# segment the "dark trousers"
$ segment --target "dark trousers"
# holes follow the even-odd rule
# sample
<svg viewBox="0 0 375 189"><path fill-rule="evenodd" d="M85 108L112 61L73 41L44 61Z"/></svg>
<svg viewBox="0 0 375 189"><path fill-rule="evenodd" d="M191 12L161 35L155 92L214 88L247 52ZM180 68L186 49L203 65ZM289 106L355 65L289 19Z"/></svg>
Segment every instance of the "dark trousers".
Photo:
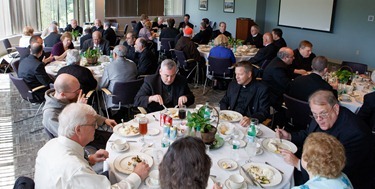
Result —
<svg viewBox="0 0 375 189"><path fill-rule="evenodd" d="M28 177L24 177L22 176L18 178L15 183L13 189L34 189L35 185L34 181L30 178Z"/></svg>

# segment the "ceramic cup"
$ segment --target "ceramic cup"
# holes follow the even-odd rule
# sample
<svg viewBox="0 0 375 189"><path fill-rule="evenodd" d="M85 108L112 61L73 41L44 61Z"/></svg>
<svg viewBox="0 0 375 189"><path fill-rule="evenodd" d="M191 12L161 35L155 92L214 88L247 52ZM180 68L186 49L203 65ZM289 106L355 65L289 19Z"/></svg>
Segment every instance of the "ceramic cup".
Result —
<svg viewBox="0 0 375 189"><path fill-rule="evenodd" d="M155 185L159 185L159 172L158 170L154 170L150 172L149 175L151 184Z"/></svg>
<svg viewBox="0 0 375 189"><path fill-rule="evenodd" d="M114 141L113 144L115 149L118 150L123 150L125 148L126 144L126 142L121 140L122 139L118 139Z"/></svg>
<svg viewBox="0 0 375 189"><path fill-rule="evenodd" d="M237 189L241 188L241 185L242 187L244 181L244 177L239 174L233 174L235 175L231 175L229 178L229 182L232 189Z"/></svg>

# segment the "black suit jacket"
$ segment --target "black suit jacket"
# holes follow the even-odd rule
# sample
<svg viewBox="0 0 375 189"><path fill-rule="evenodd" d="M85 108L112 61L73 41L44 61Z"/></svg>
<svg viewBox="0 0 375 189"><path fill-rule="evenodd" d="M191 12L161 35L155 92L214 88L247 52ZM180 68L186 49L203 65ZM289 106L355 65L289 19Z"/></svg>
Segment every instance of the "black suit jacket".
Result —
<svg viewBox="0 0 375 189"><path fill-rule="evenodd" d="M190 28L194 29L194 25L193 24L189 22L186 24L185 23L183 20L182 23L181 21L178 27L178 30L182 29L180 28L184 29L187 24Z"/></svg>
<svg viewBox="0 0 375 189"><path fill-rule="evenodd" d="M107 40L108 42L109 40L109 45L111 46L115 46L116 41L117 37L116 33L115 32L112 28L109 27L108 29L103 31L103 38Z"/></svg>
<svg viewBox="0 0 375 189"><path fill-rule="evenodd" d="M176 37L179 33L179 31L178 30L174 28L167 27L163 29L160 34L159 39L160 41L163 38L176 38Z"/></svg>
<svg viewBox="0 0 375 189"><path fill-rule="evenodd" d="M127 51L128 49L126 56L125 56L126 58L131 60L135 63L137 64L139 59L139 53L135 51L135 47L133 46L128 45L126 41L122 44L126 47L127 47Z"/></svg>
<svg viewBox="0 0 375 189"><path fill-rule="evenodd" d="M77 78L80 84L84 94L86 94L91 90L92 90L96 89L97 85L97 80L94 78L92 73L88 68L80 66L81 65L70 65L63 67L58 71L57 75L59 75L63 73L66 73L71 75Z"/></svg>
<svg viewBox="0 0 375 189"><path fill-rule="evenodd" d="M44 40L45 47L52 47L57 43L61 41L60 39L61 35L57 33L51 32Z"/></svg>
<svg viewBox="0 0 375 189"><path fill-rule="evenodd" d="M73 31L77 31L81 34L83 34L83 28L79 26L77 26L77 27L73 29L71 25L72 24L68 24L66 28L65 27L65 31L72 32Z"/></svg>
<svg viewBox="0 0 375 189"><path fill-rule="evenodd" d="M103 34L104 28L103 30L103 26L101 26L98 28L95 26L94 26L91 28L92 32L92 33L96 31L98 31Z"/></svg>
<svg viewBox="0 0 375 189"><path fill-rule="evenodd" d="M215 39L218 35L223 34L227 37L230 38L232 38L232 36L230 32L226 31L223 33L220 32L220 30L216 30L212 32L211 39Z"/></svg>
<svg viewBox="0 0 375 189"><path fill-rule="evenodd" d="M257 49L258 48L262 48L264 47L263 44L263 34L258 33L256 37L254 37L250 34L244 42L244 44L246 44L255 45Z"/></svg>
<svg viewBox="0 0 375 189"><path fill-rule="evenodd" d="M211 36L211 32L210 34L209 30L205 29L205 30L202 31L202 30L198 33L192 38L192 41L197 43L200 44L208 44L209 40L210 42Z"/></svg>
<svg viewBox="0 0 375 189"><path fill-rule="evenodd" d="M102 51L104 56L105 55L110 55L110 49L109 42L107 40L103 39L102 38L99 44L99 47ZM94 46L93 41L92 39L89 39L85 41L81 50L81 52L85 52L90 46L91 48L91 50Z"/></svg>
<svg viewBox="0 0 375 189"><path fill-rule="evenodd" d="M267 60L269 61L275 58L277 54L277 50L274 44L272 43L270 43L270 44L264 47L265 48L260 48L259 50L254 57L250 58L249 62L250 61L253 64L255 64L259 66L263 66L262 65L266 59Z"/></svg>
<svg viewBox="0 0 375 189"><path fill-rule="evenodd" d="M92 39L92 34L90 33L91 34L87 34L81 37L80 40L80 49L84 48L83 47L84 42L89 39Z"/></svg>
<svg viewBox="0 0 375 189"><path fill-rule="evenodd" d="M269 115L269 100L268 87L263 84L257 81L251 81L250 86L251 96L248 96L246 103L246 108L247 106L246 112L238 112L245 116L253 118L257 118L262 123ZM229 85L225 95L220 102L220 110L233 110L237 103L241 87L244 87L236 82L237 81L232 81Z"/></svg>
<svg viewBox="0 0 375 189"><path fill-rule="evenodd" d="M311 74L298 77L291 82L289 88L286 93L290 96L306 102L308 101L309 96L318 90L328 90L333 92L336 97L337 97L337 91L333 89L331 85L329 84L324 80L323 80L321 76L315 73L311 73Z"/></svg>
<svg viewBox="0 0 375 189"><path fill-rule="evenodd" d="M287 45L284 39L285 38L280 38L280 39L273 42L277 49L278 52L280 48L288 46Z"/></svg>
<svg viewBox="0 0 375 189"><path fill-rule="evenodd" d="M53 82L52 80L46 72L45 67L45 66L38 58L33 55L30 54L29 56L21 60L18 70L18 76L19 78L23 78L24 80L30 88L34 88L43 85L47 87L43 90L39 90L35 95L40 99L44 99L44 93L48 88L49 90L49 84Z"/></svg>
<svg viewBox="0 0 375 189"><path fill-rule="evenodd" d="M375 131L375 92L371 92L373 93L366 94L364 97L364 102L362 106L357 115L364 121L366 122L368 126L373 130L371 131Z"/></svg>
<svg viewBox="0 0 375 189"><path fill-rule="evenodd" d="M141 88L138 92L134 100L135 101L134 105L143 107L147 108L148 112L152 112L161 110L164 108L158 103L154 102L148 103L148 97L157 94L161 95L163 90L162 87L163 83L159 74L155 74L145 77L144 82ZM190 90L187 83L186 79L180 75L176 75L175 81L171 84L172 104L164 104L168 107L173 107L178 104L178 98L181 96L186 96L188 100L184 105L189 106L193 104L195 100L195 98L193 94Z"/></svg>
<svg viewBox="0 0 375 189"><path fill-rule="evenodd" d="M140 56L137 65L138 74L141 75L150 75L155 74L156 70L158 66L157 60L156 60L155 56L149 49L145 48L140 54Z"/></svg>
<svg viewBox="0 0 375 189"><path fill-rule="evenodd" d="M281 103L283 102L283 95L286 91L287 88L291 81L290 76L291 75L290 71L287 67L287 66L280 58L276 57L269 64L265 69L263 73L262 81L269 87L270 93L270 101L272 106L277 109L281 107Z"/></svg>
<svg viewBox="0 0 375 189"><path fill-rule="evenodd" d="M140 31L143 27L143 25L140 20L133 29L134 32L137 37L138 37L138 35Z"/></svg>
<svg viewBox="0 0 375 189"><path fill-rule="evenodd" d="M324 132L333 136L337 138L343 145L345 149L346 160L346 164L343 171L349 178L355 188L371 188L370 185L372 176L371 171L372 159L373 155L371 150L372 141L370 129L366 125L365 123L349 110L343 107L340 107L339 115L336 121L331 129L325 131L321 130L314 118L306 130L291 134L293 143L302 148L304 142L307 137L310 133L317 132Z"/></svg>

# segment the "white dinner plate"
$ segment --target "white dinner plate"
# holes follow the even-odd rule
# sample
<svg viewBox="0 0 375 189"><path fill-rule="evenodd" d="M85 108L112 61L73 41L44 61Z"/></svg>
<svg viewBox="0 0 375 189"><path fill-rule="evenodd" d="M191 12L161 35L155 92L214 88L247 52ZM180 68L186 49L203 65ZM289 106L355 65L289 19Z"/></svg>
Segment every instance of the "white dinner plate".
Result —
<svg viewBox="0 0 375 189"><path fill-rule="evenodd" d="M230 186L230 184L229 177L225 182L225 184L226 188L230 189L234 189L234 188ZM242 186L239 188L237 189L247 189L247 183L245 182L243 182Z"/></svg>
<svg viewBox="0 0 375 189"><path fill-rule="evenodd" d="M139 153L129 153L121 155L116 158L114 162L114 166L119 172L127 174L131 174L132 173L134 169L134 165L132 164L136 164L132 159L132 158L137 156L143 161L149 165L149 167L152 167L153 163L153 159L150 155L143 153L137 152Z"/></svg>
<svg viewBox="0 0 375 189"><path fill-rule="evenodd" d="M228 171L236 170L238 167L238 166L237 162L231 159L220 159L217 163L220 168ZM227 167L229 168L226 168Z"/></svg>
<svg viewBox="0 0 375 189"><path fill-rule="evenodd" d="M117 125L113 128L113 133L115 133L121 136L127 137L131 137L136 136L140 134L138 130L138 132L132 132L126 133L125 131L125 127L129 127L132 126L138 129L138 125L137 127L137 124L125 123L123 124L121 123Z"/></svg>
<svg viewBox="0 0 375 189"><path fill-rule="evenodd" d="M255 179L255 175L252 173L251 173L248 171L250 168L250 166L255 166L260 168L261 169L268 169L272 171L273 173L273 175L271 179L269 184L262 184L263 187L268 187L278 185L282 180L282 176L280 172L276 169L273 167L266 164L260 163L251 162L251 163L246 164L242 166L245 170L249 172L249 175L250 174L252 174ZM241 168L240 170L240 174L244 177L247 182L252 183L252 182L245 174ZM259 180L258 181L259 183Z"/></svg>
<svg viewBox="0 0 375 189"><path fill-rule="evenodd" d="M224 138L231 135L234 131L235 127L235 125L229 122L225 121L218 123L218 130L219 134L223 136Z"/></svg>
<svg viewBox="0 0 375 189"><path fill-rule="evenodd" d="M123 152L127 151L130 147L128 143L126 141L124 148L120 150L116 149L114 143L111 144L111 148L112 150L120 153Z"/></svg>
<svg viewBox="0 0 375 189"><path fill-rule="evenodd" d="M288 150L292 152L293 153L297 152L297 146L293 143L287 140L284 140L284 138L280 144L280 140L277 138L267 138L263 140L262 143L263 148L270 152L274 153L279 154L279 152L277 152L275 144L280 148Z"/></svg>
<svg viewBox="0 0 375 189"><path fill-rule="evenodd" d="M228 110L221 110L219 114L220 114L220 120L232 122L238 122L244 117L239 113L234 111Z"/></svg>
<svg viewBox="0 0 375 189"><path fill-rule="evenodd" d="M238 141L240 142L240 148L241 148L245 147L247 143L243 140L239 139ZM230 145L233 145L233 139L228 142Z"/></svg>
<svg viewBox="0 0 375 189"><path fill-rule="evenodd" d="M147 135L152 136L158 135L160 132L160 130L156 128L149 128L147 132Z"/></svg>

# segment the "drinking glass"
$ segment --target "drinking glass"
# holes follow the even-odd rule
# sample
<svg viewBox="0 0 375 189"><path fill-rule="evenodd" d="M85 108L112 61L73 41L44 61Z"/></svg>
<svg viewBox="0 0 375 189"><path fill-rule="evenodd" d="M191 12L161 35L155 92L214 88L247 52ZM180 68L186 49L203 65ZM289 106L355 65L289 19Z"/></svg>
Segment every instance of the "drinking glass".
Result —
<svg viewBox="0 0 375 189"><path fill-rule="evenodd" d="M144 117L140 117L138 122L139 124L139 131L142 136L141 142L144 144L145 142L144 137L147 133L147 131L148 119Z"/></svg>
<svg viewBox="0 0 375 189"><path fill-rule="evenodd" d="M246 146L245 149L246 153L249 157L249 158L246 162L246 163L250 163L252 161L251 158L255 156L257 151L257 145L256 138L254 138L254 142L252 142L248 141Z"/></svg>
<svg viewBox="0 0 375 189"><path fill-rule="evenodd" d="M178 114L179 118L181 121L186 118L186 107L187 106L183 105L179 107L179 111Z"/></svg>

